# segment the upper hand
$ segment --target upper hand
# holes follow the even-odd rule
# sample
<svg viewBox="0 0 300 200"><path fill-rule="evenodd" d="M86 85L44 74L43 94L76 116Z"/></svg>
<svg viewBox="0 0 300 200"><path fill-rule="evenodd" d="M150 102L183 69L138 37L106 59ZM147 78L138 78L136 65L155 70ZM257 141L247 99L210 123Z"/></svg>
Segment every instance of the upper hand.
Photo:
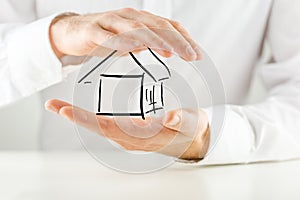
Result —
<svg viewBox="0 0 300 200"><path fill-rule="evenodd" d="M189 61L193 60L197 60L201 58L201 54L198 46L187 31L177 22L164 18L155 15L145 11L140 11L130 8L126 8L118 10L94 14L80 15L62 15L54 19L50 27L50 40L54 51L59 58L65 55L72 55L79 56L90 55L97 48L96 55L106 55L108 51L115 50L122 52L126 52L138 49L142 50L146 47L152 48L165 57L171 56L171 52L175 52L184 59Z"/></svg>

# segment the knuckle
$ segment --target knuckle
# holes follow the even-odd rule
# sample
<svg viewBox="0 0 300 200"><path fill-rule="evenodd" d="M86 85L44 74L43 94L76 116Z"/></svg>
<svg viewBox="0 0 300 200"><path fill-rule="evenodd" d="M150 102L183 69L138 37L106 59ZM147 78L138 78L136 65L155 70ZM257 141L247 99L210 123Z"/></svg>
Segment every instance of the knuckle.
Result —
<svg viewBox="0 0 300 200"><path fill-rule="evenodd" d="M126 7L128 8L124 8L120 9L120 12L125 13L130 12L134 12L138 11L133 8Z"/></svg>
<svg viewBox="0 0 300 200"><path fill-rule="evenodd" d="M98 29L97 24L90 22L91 23L87 23L84 30L83 31L84 34L83 35L92 39L95 35L96 34Z"/></svg>
<svg viewBox="0 0 300 200"><path fill-rule="evenodd" d="M170 25L168 21L163 19L160 19L156 21L156 25L160 27L169 27Z"/></svg>
<svg viewBox="0 0 300 200"><path fill-rule="evenodd" d="M143 14L152 15L153 15L153 14L145 10L140 10L139 12Z"/></svg>
<svg viewBox="0 0 300 200"><path fill-rule="evenodd" d="M171 24L176 27L181 27L181 23L177 21L171 20L170 19Z"/></svg>
<svg viewBox="0 0 300 200"><path fill-rule="evenodd" d="M91 22L87 22L86 25L86 31L89 31L94 30L98 28L98 25L96 21L89 21Z"/></svg>
<svg viewBox="0 0 300 200"><path fill-rule="evenodd" d="M106 33L104 35L104 41L108 41L112 39L114 36L114 35Z"/></svg>
<svg viewBox="0 0 300 200"><path fill-rule="evenodd" d="M104 19L112 19L116 18L116 15L115 14L110 12L107 12L103 14L102 13L102 17L101 15L102 19L106 20Z"/></svg>
<svg viewBox="0 0 300 200"><path fill-rule="evenodd" d="M103 45L103 43L111 41L113 37L113 35L108 33L104 33L101 31L98 32L93 34L92 38L93 38L92 40L99 45ZM110 123L111 122L107 122L109 126Z"/></svg>
<svg viewBox="0 0 300 200"><path fill-rule="evenodd" d="M130 26L132 29L140 29L145 28L145 25L143 23L136 21L135 21L131 23Z"/></svg>
<svg viewBox="0 0 300 200"><path fill-rule="evenodd" d="M163 50L166 43L167 42L162 41L164 40L159 39L157 40L157 44L156 48L159 49Z"/></svg>

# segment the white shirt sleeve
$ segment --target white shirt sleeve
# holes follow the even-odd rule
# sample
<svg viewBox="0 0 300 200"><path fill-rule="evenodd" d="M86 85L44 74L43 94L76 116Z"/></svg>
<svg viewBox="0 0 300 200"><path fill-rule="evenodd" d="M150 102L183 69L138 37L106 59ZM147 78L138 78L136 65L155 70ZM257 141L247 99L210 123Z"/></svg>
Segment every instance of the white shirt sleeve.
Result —
<svg viewBox="0 0 300 200"><path fill-rule="evenodd" d="M200 164L244 163L266 161L291 159L300 157L300 55L300 0L275 0L273 6L268 26L266 37L271 46L274 62L267 64L261 69L260 73L269 91L269 95L264 102L254 105L239 106L235 105L226 105L225 119L222 130L216 144Z"/></svg>
<svg viewBox="0 0 300 200"><path fill-rule="evenodd" d="M0 103L0 107L16 100L22 97L28 96L34 93L58 82L62 80L62 65L60 61L53 52L49 39L49 27L51 22L55 15L53 15L28 24L0 24Z"/></svg>

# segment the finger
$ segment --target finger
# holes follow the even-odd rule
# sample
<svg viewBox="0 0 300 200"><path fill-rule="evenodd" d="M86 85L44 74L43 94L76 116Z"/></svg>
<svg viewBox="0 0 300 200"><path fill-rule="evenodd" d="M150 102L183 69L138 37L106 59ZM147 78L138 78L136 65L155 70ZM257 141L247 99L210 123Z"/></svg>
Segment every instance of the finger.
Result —
<svg viewBox="0 0 300 200"><path fill-rule="evenodd" d="M163 20L167 21L180 33L191 46L197 55L197 58L195 59L200 60L202 57L202 53L201 53L199 45L193 40L189 32L178 22L173 20L169 20L169 19L157 16L149 12L145 11L140 11L143 13L147 15L153 16L154 17L158 17ZM164 21L163 23L165 23Z"/></svg>
<svg viewBox="0 0 300 200"><path fill-rule="evenodd" d="M179 40L185 40L187 43L184 44L187 46L180 46L178 47L181 52L184 50L187 57L186 61L187 60L198 60L201 58L201 54L200 49L196 42L192 39L191 35L188 32L180 23L170 20L169 19L157 16L149 12L145 11L140 11L143 13L153 18L153 19L158 18L158 25L162 25L160 26L162 27L156 28L158 32L162 32L162 34L166 36L167 39L169 39L168 35L169 35L168 31L165 31L164 28L165 27L169 30L175 35L174 38L172 38L175 42ZM189 45L187 45L188 42Z"/></svg>
<svg viewBox="0 0 300 200"><path fill-rule="evenodd" d="M156 49L151 49L153 50L159 54L160 55L166 58L168 58L172 56L173 54L171 52L158 50ZM147 47L143 47L145 48L136 49L131 52L133 53L138 53L140 52L148 49Z"/></svg>
<svg viewBox="0 0 300 200"><path fill-rule="evenodd" d="M152 152L157 152L169 155L178 157L182 155L189 146L191 139L185 136L180 134L176 131L163 127L158 133L153 136L148 138L141 137L140 138L141 134L146 134L153 131L153 127L156 127L161 119L148 117L145 121L141 119L137 118L120 117L116 119L117 118L112 118L100 116L97 116L93 113L84 110L62 101L58 100L50 100L51 105L53 103L59 107L58 114L63 117L91 131L115 141L119 144L124 148L128 150L138 150ZM124 124L120 127L120 119L122 123L127 123L127 126L130 127L130 132L135 134L137 136L128 135L124 129L122 128ZM138 127L134 126L130 123L128 123L131 118L136 125L137 123Z"/></svg>
<svg viewBox="0 0 300 200"><path fill-rule="evenodd" d="M105 118L104 117L100 119L94 113L90 112L87 111L77 107L71 106L64 106L63 108L62 106L58 113L61 116L69 120L70 121L75 123L86 128L91 131L101 134L103 133L102 129L107 125L107 121L110 120Z"/></svg>
<svg viewBox="0 0 300 200"><path fill-rule="evenodd" d="M169 21L176 30L181 33L182 36L189 42L193 49L196 53L197 55L196 60L200 60L202 57L202 51L201 53L199 45L192 39L192 38L188 31L179 23L175 21L171 20L169 20Z"/></svg>
<svg viewBox="0 0 300 200"><path fill-rule="evenodd" d="M99 134L113 140L118 143L126 149L131 150L136 150L160 152L168 155L177 156L181 153L180 149L184 149L189 143L190 139L182 135L178 134L178 132L161 126L161 118L152 118L148 117L144 120L137 118L120 117L112 118L101 116L97 116L93 113L81 109L61 100L53 99L46 102L47 107L51 106L55 106L58 114L63 117L77 124L86 128L91 131ZM153 135L149 137L157 127L159 127L158 131ZM127 134L128 130L131 134ZM126 131L126 125L128 129Z"/></svg>
<svg viewBox="0 0 300 200"><path fill-rule="evenodd" d="M193 49L192 47L186 39L170 24L168 20L165 20L165 19L147 12L134 10L131 12L124 12L121 10L117 13L121 16L132 20L136 20L144 24L148 27L172 47L173 47L175 52L179 54L179 56L180 56L186 60L195 60L197 57L196 53Z"/></svg>
<svg viewBox="0 0 300 200"><path fill-rule="evenodd" d="M106 124L107 119L103 118L101 120L97 118L95 114L74 106L73 105L63 101L57 99L54 99L50 100L45 103L45 107L47 110L54 111L61 116L90 130L99 133L101 132L99 126ZM55 110L52 109L54 108Z"/></svg>
<svg viewBox="0 0 300 200"><path fill-rule="evenodd" d="M61 107L66 106L70 106L72 105L68 103L57 99L53 99L46 101L46 102L44 106L46 110L53 112L58 113Z"/></svg>
<svg viewBox="0 0 300 200"><path fill-rule="evenodd" d="M177 30L180 34L190 45L196 54L196 60L200 60L202 56L202 54L200 50L200 48L197 44L192 38L188 31L179 23L175 21L167 19L167 18L160 17L153 14L149 12L145 11L140 11L145 14L154 17L158 17L161 21L162 24L167 24L169 27L169 22L174 28L175 29L169 29L173 31ZM166 23L167 21L168 23Z"/></svg>
<svg viewBox="0 0 300 200"><path fill-rule="evenodd" d="M159 132L163 126L159 123L149 118L145 120L141 119L126 117L113 117L97 116L93 113L71 105L67 105L65 106L61 106L58 111L58 114L73 122L90 130L94 132L100 133L112 139L122 139L128 140L130 136L138 139L150 138L155 134Z"/></svg>
<svg viewBox="0 0 300 200"><path fill-rule="evenodd" d="M137 118L133 118L134 124L132 123L131 118L127 117L113 117L115 118L100 116L96 116L95 114L73 106L62 106L59 111L58 114L75 123L93 132L95 132L112 140L113 140L122 146L127 149L131 148L131 150L157 151L171 144L177 132L171 130L164 127L162 129L160 128L158 132L151 136L150 136L153 132L158 126L162 127L161 124L157 120L148 118L146 121Z"/></svg>
<svg viewBox="0 0 300 200"><path fill-rule="evenodd" d="M104 28L104 29L115 33L116 34L124 36L133 39L131 40L136 40L145 45L154 49L165 50L171 52L172 52L172 48L158 36L146 26L144 24L137 21L136 20L126 19L118 15L111 13L107 13L102 16L99 20L99 25Z"/></svg>

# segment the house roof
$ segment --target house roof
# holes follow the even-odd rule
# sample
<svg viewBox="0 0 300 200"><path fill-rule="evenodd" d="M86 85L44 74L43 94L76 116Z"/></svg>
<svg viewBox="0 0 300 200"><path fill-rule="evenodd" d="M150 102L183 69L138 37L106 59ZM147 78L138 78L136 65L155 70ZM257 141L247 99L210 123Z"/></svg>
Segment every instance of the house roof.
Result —
<svg viewBox="0 0 300 200"><path fill-rule="evenodd" d="M129 54L137 65L138 65L145 74L149 76L152 80L156 82L160 81L165 80L171 77L171 73L169 68L168 67L152 50L153 49L148 48L148 50L151 56L153 56L160 64L162 66L158 69L157 67L153 68L150 69L149 66L145 66L136 58L132 52L129 52ZM115 54L117 53L117 50L115 50L112 52L106 57L102 60L94 67L79 80L78 83L80 83L93 73L93 72L108 60ZM163 72L161 71L162 69L163 71Z"/></svg>

